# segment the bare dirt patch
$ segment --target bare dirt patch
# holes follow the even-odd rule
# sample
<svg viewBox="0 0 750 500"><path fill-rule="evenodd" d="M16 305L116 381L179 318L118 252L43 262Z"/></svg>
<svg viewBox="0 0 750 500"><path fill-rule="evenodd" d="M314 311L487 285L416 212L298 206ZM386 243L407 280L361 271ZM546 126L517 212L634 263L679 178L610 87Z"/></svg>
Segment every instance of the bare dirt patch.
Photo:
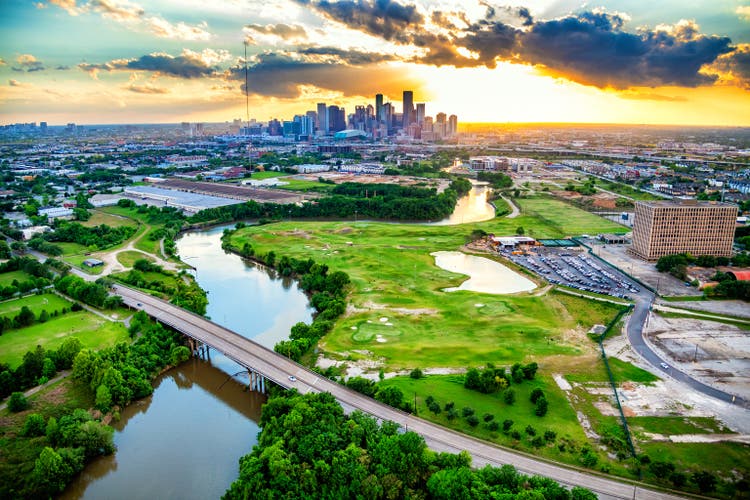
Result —
<svg viewBox="0 0 750 500"><path fill-rule="evenodd" d="M297 229L293 229L295 230L279 232L281 233L278 233L283 236L291 236L301 238L308 240L312 238L312 236L309 232Z"/></svg>

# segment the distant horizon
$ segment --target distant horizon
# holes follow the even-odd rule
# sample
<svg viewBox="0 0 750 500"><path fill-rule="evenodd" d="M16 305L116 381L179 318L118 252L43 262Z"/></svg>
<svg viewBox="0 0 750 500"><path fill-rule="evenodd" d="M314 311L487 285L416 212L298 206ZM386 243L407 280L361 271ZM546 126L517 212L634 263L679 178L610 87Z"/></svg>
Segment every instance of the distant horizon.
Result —
<svg viewBox="0 0 750 500"><path fill-rule="evenodd" d="M738 129L750 128L750 123L746 125L724 125L702 124L618 122L577 122L573 121L567 122L551 121L547 122L543 121L469 121L463 122L459 120L458 124L459 132L462 127L473 126L560 126L623 127L640 127L663 128L676 127L683 128ZM77 126L87 127L98 126L156 126L161 125L178 126L184 123L201 123L209 125L220 125L232 123L233 119L218 121L178 121L172 122L168 121L160 122L95 122L87 123L71 122L56 124L47 123L47 127L66 127L69 123L73 123ZM33 120L31 121L24 121L0 123L0 126L9 126L22 123L36 123L38 127L45 120ZM270 120L262 120L254 119L258 122L267 122ZM248 123L243 119L243 124Z"/></svg>
<svg viewBox="0 0 750 500"><path fill-rule="evenodd" d="M374 104L374 95L384 93L401 113L402 90L413 90L414 102L427 102L426 117L441 112L458 115L459 123L548 123L736 127L750 126L750 6L740 6L735 0L660 0L657 8L649 1L598 0L594 5L582 0L514 0L500 8L479 0L290 0L186 2L151 0L41 0L30 2L7 0L0 3L0 120L11 123L35 121L43 113L49 122L111 125L140 123L223 122L223 116L246 117L246 97L254 116L287 120L326 101L353 110L356 104Z"/></svg>

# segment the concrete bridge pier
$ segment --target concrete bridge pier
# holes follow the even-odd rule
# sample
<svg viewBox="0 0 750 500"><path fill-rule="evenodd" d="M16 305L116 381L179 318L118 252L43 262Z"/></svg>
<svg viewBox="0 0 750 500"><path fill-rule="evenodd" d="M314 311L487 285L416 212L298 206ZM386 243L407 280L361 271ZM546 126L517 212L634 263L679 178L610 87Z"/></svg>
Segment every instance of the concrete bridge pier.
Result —
<svg viewBox="0 0 750 500"><path fill-rule="evenodd" d="M251 390L265 394L266 390L266 386L265 379L261 374L249 369L248 371L250 379L250 383L249 385Z"/></svg>

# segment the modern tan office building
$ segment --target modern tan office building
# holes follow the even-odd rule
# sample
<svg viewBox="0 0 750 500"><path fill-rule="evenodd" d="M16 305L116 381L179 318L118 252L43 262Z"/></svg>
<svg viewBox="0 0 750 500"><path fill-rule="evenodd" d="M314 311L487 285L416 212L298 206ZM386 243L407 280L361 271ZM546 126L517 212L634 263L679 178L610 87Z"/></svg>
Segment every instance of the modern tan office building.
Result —
<svg viewBox="0 0 750 500"><path fill-rule="evenodd" d="M630 251L638 257L648 260L656 260L665 255L680 253L688 253L695 255L731 256L733 238L736 224L737 206L729 204L714 202L689 200L679 201L658 201L636 202L633 231L633 242Z"/></svg>

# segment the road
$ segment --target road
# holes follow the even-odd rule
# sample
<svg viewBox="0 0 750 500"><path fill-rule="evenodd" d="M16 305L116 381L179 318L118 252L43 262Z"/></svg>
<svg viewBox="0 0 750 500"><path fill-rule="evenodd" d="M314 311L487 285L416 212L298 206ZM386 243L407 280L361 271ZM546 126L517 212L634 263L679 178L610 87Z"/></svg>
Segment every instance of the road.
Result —
<svg viewBox="0 0 750 500"><path fill-rule="evenodd" d="M302 393L315 392L329 392L347 409L358 409L383 421L393 421L408 430L416 432L424 437L428 446L434 450L456 453L465 450L471 454L474 466L513 464L520 472L548 477L563 484L584 487L596 492L601 499L641 499L668 500L682 497L643 488L638 485L544 461L525 454L510 451L456 432L392 408L338 384L262 346L204 318L146 294L117 284L114 292L122 296L125 304L136 309L141 309L157 320L187 335L216 349L235 361L262 374L268 379L285 388L295 388ZM296 377L295 381L289 380L290 375Z"/></svg>
<svg viewBox="0 0 750 500"><path fill-rule="evenodd" d="M626 331L630 344L638 354L655 367L674 379L685 384L702 393L720 400L750 409L750 402L743 398L707 385L674 368L656 354L646 342L643 335L643 330L655 298L655 294L643 288L635 297L635 306L626 326ZM660 363L664 363L670 367L665 370Z"/></svg>

